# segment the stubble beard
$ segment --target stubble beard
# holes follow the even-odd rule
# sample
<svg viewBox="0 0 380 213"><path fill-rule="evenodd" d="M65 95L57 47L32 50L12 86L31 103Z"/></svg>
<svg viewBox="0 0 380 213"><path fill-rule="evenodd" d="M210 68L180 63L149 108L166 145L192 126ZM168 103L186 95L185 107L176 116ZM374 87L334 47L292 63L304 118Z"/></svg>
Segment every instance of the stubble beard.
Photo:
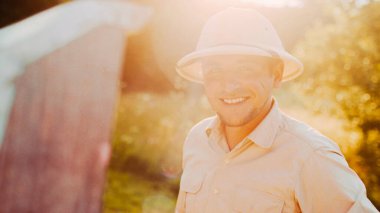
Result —
<svg viewBox="0 0 380 213"><path fill-rule="evenodd" d="M257 117L258 113L258 109L253 108L245 114L239 117L235 116L237 117L228 118L227 116L222 115L222 114L217 112L217 114L221 121L224 125L232 127L236 127L243 126L251 121Z"/></svg>

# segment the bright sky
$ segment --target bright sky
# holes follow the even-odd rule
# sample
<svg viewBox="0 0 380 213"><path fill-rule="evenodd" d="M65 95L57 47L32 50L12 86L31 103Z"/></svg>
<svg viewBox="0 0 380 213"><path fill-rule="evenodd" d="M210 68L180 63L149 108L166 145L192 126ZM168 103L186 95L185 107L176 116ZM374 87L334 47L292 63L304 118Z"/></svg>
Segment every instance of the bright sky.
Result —
<svg viewBox="0 0 380 213"><path fill-rule="evenodd" d="M286 7L284 6L291 7L298 7L302 6L302 2L299 0L241 0L239 1L251 3L256 3L264 6L273 7Z"/></svg>

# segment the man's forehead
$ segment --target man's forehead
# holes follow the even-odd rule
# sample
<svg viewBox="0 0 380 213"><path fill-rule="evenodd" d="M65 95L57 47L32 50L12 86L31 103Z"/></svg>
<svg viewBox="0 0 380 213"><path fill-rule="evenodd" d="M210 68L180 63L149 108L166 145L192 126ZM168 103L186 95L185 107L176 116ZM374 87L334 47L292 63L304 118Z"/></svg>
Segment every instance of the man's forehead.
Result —
<svg viewBox="0 0 380 213"><path fill-rule="evenodd" d="M259 63L264 63L273 62L273 59L272 59L268 57L252 55L214 55L212 56L207 56L202 58L201 61L203 65L210 65L222 63L229 63L227 62L236 63L234 62L241 63L250 63L254 64Z"/></svg>

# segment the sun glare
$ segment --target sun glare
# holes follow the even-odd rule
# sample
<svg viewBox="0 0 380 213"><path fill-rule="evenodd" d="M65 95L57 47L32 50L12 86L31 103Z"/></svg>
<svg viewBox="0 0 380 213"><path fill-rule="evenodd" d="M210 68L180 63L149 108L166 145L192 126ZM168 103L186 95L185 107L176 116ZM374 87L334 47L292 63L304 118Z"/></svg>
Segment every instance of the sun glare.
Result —
<svg viewBox="0 0 380 213"><path fill-rule="evenodd" d="M299 0L240 0L241 2L248 3L256 3L263 6L272 7L300 7L302 6L302 2Z"/></svg>

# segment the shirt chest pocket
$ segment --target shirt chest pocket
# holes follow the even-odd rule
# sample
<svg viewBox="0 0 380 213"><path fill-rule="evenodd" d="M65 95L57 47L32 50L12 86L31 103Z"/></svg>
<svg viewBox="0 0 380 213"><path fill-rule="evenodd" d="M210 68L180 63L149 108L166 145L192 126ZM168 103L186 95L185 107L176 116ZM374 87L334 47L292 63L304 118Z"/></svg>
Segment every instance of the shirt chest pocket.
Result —
<svg viewBox="0 0 380 213"><path fill-rule="evenodd" d="M180 189L184 194L182 202L186 213L195 213L199 212L200 207L198 202L199 198L199 191L201 190L203 183L204 179L204 175L203 173L191 172L184 172L184 173L181 178Z"/></svg>
<svg viewBox="0 0 380 213"><path fill-rule="evenodd" d="M235 192L233 198L233 206L234 212L249 213L281 213L283 209L284 203L282 199L271 194L266 192L254 189L249 189L241 187L238 187Z"/></svg>

